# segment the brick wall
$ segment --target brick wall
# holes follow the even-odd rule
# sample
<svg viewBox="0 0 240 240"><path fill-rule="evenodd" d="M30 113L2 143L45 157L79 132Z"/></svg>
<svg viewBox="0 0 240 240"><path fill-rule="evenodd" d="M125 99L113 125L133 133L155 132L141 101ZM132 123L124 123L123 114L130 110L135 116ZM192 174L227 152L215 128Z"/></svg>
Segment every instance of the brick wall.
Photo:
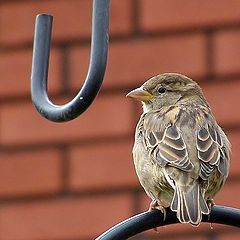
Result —
<svg viewBox="0 0 240 240"><path fill-rule="evenodd" d="M126 218L147 209L149 202L139 185L134 171L131 154L133 139L133 132L142 107L124 97L127 92L155 74L172 71L186 74L199 82L203 89L221 126L223 126L233 145L232 164L230 178L222 191L216 198L216 203L240 207L239 182L240 168L238 162L240 158L240 112L239 107L240 95L240 2L235 0L194 1L190 0L111 0L110 41L108 64L104 83L101 92L89 110L79 118L69 123L52 123L40 117L32 105L30 98L30 73L35 14L46 12L54 15L54 23L49 80L49 87L52 99L57 103L67 102L78 90L86 74L89 56L89 43L91 20L91 0L1 0L0 7L0 177L0 240L83 240L92 239L113 225ZM147 239L213 239L218 240L239 239L239 229L215 225L212 231L207 223L198 228L182 225L178 225L162 228L160 237L149 230Z"/></svg>

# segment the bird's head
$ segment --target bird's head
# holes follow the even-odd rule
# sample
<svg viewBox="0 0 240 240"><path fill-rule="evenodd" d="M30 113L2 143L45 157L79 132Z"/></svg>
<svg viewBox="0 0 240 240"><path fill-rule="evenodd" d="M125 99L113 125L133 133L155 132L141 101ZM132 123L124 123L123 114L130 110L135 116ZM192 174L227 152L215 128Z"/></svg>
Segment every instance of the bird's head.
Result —
<svg viewBox="0 0 240 240"><path fill-rule="evenodd" d="M179 104L190 101L197 103L206 105L207 104L201 89L197 83L191 79L183 75L175 73L165 73L153 77L147 81L140 87L133 90L125 96L141 101L143 104L144 112L147 112L151 110L157 110L167 106Z"/></svg>

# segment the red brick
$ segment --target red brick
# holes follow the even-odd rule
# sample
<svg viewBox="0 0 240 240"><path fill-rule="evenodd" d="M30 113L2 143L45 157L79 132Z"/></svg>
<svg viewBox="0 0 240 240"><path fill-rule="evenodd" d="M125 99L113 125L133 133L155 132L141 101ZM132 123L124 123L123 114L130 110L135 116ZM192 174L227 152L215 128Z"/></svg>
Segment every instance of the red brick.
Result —
<svg viewBox="0 0 240 240"><path fill-rule="evenodd" d="M239 72L240 66L239 60L240 56L239 41L240 43L240 31L238 30L236 31L224 31L218 32L214 35L213 39L214 53L213 57L214 61L213 69L216 74L223 74L225 75L233 73Z"/></svg>
<svg viewBox="0 0 240 240"><path fill-rule="evenodd" d="M131 102L126 100L125 96L119 95L108 95L104 96L98 97L88 111L74 121L60 124L51 122L43 119L30 103L4 104L0 110L0 119L1 125L0 140L1 144L7 145L16 144L27 144L46 143L55 141L56 142L66 142L70 140L84 139L86 138L110 136L123 136L132 131L131 120Z"/></svg>
<svg viewBox="0 0 240 240"><path fill-rule="evenodd" d="M227 136L228 136L232 146L231 162L230 167L230 175L233 176L239 176L240 174L240 168L239 164L240 154L240 147L239 149L240 143L240 131L231 131L230 133L226 132Z"/></svg>
<svg viewBox="0 0 240 240"><path fill-rule="evenodd" d="M131 215L131 197L125 194L120 195L96 197L91 197L79 199L68 199L52 201L49 201L8 205L4 205L0 207L0 225L1 227L0 238L6 240L18 240L57 239L92 239L106 230L110 227L123 220Z"/></svg>
<svg viewBox="0 0 240 240"><path fill-rule="evenodd" d="M70 159L70 186L74 189L103 189L117 187L129 187L138 185L138 181L136 176L132 159L132 141L127 141L122 143L109 143L105 144L74 147L71 151Z"/></svg>
<svg viewBox="0 0 240 240"><path fill-rule="evenodd" d="M150 196L149 198L148 196L143 189L142 187L142 193L140 195L140 212L147 211L149 208L149 206L151 202ZM140 187L140 182L139 185Z"/></svg>
<svg viewBox="0 0 240 240"><path fill-rule="evenodd" d="M30 95L30 79L31 71L32 51L24 50L18 51L12 51L4 52L0 53L0 65L1 85L4 86L0 88L0 97L9 96L13 96L26 94ZM52 49L51 54L49 74L49 90L54 93L60 89L60 81L61 75L60 69L61 63L60 52L55 49Z"/></svg>
<svg viewBox="0 0 240 240"><path fill-rule="evenodd" d="M239 92L240 85L240 81L228 81L224 82L219 82L216 84L208 84L202 85L203 90L211 106L217 120L220 125L234 124L238 124L240 121L240 114L236 111L240 108L239 107L238 103L240 99Z"/></svg>
<svg viewBox="0 0 240 240"><path fill-rule="evenodd" d="M109 53L108 64L105 79L104 86L118 86L138 84L142 83L147 79L154 75L164 72L180 72L189 75L203 75L206 73L205 52L206 41L203 35L199 34L192 34L194 35L182 36L178 36L165 38L147 38L134 40L126 42L117 42L110 44ZM79 79L85 79L89 56L89 48L72 47L70 54L70 66L72 77L72 83L75 89L79 88Z"/></svg>
<svg viewBox="0 0 240 240"><path fill-rule="evenodd" d="M89 36L91 31L91 23L92 1L86 0L65 0L61 1L40 1L22 2L11 4L2 4L0 8L0 23L1 33L0 42L5 43L16 43L24 41L32 41L32 39L34 28L35 16L40 13L47 13L54 16L54 29L53 33L55 39L72 39ZM111 14L110 25L111 33L115 34L122 33L127 33L131 31L132 27L130 20L131 20L131 11L132 1L126 0L119 1L113 0L111 3Z"/></svg>
<svg viewBox="0 0 240 240"><path fill-rule="evenodd" d="M133 30L133 23L132 25L133 13L134 9L133 8L133 4L134 0L120 0L122 1L116 0L111 0L110 3L110 20L109 24L110 32L110 36L116 34L127 34L132 32Z"/></svg>
<svg viewBox="0 0 240 240"><path fill-rule="evenodd" d="M31 194L52 193L60 190L62 181L61 176L62 176L61 169L61 157L59 151L49 150L44 150L40 151L35 151L8 153L0 153L0 196L21 196Z"/></svg>
<svg viewBox="0 0 240 240"><path fill-rule="evenodd" d="M228 227L229 228L226 230L229 230L225 232L219 236L218 235L218 240L230 240L228 239L235 240L239 240L240 231L239 228Z"/></svg>
<svg viewBox="0 0 240 240"><path fill-rule="evenodd" d="M240 199L240 195L235 193L239 193L239 183L233 182L232 183L229 179L220 191L216 196L214 199L215 203L221 205L227 206L234 207L238 208L239 206Z"/></svg>
<svg viewBox="0 0 240 240"><path fill-rule="evenodd" d="M240 18L240 2L233 0L225 1L227 0L216 0L208 1L206 0L200 1L182 0L184 1L172 0L167 1L163 0L141 0L140 3L141 8L140 17L140 24L143 30L147 31L158 30L183 29L187 28L208 27L214 27L217 25L222 25L239 22Z"/></svg>

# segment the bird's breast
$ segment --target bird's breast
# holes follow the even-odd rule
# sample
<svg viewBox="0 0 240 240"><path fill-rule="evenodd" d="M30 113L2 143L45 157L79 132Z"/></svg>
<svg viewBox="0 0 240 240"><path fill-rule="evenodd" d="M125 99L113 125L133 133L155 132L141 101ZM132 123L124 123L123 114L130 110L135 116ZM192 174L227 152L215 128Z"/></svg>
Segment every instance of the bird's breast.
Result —
<svg viewBox="0 0 240 240"><path fill-rule="evenodd" d="M173 194L173 190L169 184L165 177L164 171L162 167L150 158L150 157L147 150L145 149L143 144L139 142L137 142L134 146L133 151L133 155L134 163L137 175L141 184L148 195L151 199L156 200L161 200L161 201L165 206L169 206Z"/></svg>

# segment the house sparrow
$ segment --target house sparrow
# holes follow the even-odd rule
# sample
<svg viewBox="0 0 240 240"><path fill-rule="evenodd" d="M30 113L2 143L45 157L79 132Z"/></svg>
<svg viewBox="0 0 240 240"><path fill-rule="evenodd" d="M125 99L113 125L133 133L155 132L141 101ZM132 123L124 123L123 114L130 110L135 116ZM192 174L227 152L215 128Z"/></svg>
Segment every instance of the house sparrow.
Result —
<svg viewBox="0 0 240 240"><path fill-rule="evenodd" d="M181 223L190 223L196 226L202 221L202 214L209 214L211 204L213 204L213 198L223 185L228 175L229 169L229 160L230 144L226 136L223 131L217 123L205 98L201 89L195 81L183 75L172 73L165 73L151 78L140 87L128 93L127 96L142 102L143 106L143 112L137 125L133 150L133 155L136 172L140 182L147 194L153 200L149 208L165 210L165 208L170 206L171 210L176 212L177 217Z"/></svg>

